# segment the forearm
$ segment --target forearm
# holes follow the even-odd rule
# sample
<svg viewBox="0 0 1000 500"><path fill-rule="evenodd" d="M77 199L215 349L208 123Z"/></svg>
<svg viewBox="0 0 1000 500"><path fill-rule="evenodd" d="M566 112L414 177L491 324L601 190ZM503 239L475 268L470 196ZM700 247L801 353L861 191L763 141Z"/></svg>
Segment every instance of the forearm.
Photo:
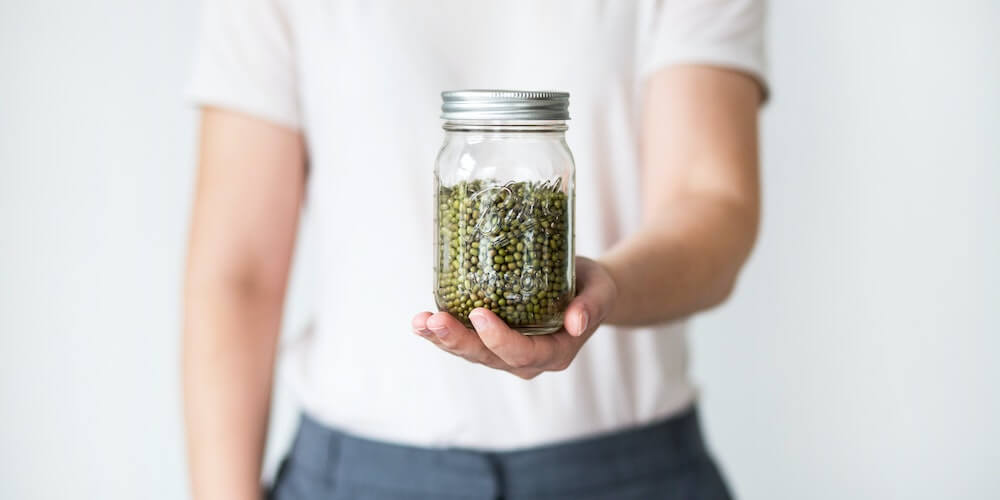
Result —
<svg viewBox="0 0 1000 500"><path fill-rule="evenodd" d="M757 213L756 200L740 200L705 195L684 197L668 203L660 217L646 222L640 230L614 247L600 259L614 279L618 289L618 298L607 322L622 325L646 325L678 319L719 304L727 297L734 284L740 268L751 250L757 232Z"/></svg>
<svg viewBox="0 0 1000 500"><path fill-rule="evenodd" d="M194 499L260 499L260 470L268 420L276 339L280 321L280 299L257 293L245 285L212 284L203 286L190 281L186 295L186 313L183 348L183 379L188 451L192 490Z"/></svg>
<svg viewBox="0 0 1000 500"><path fill-rule="evenodd" d="M640 230L627 237L600 259L615 281L619 295L607 321L624 325L644 325L674 320L718 304L727 297L756 238L760 197L759 190L757 148L757 113L762 93L754 80L741 73L713 67L679 66L660 71L646 82L640 151L642 175L642 219Z"/></svg>
<svg viewBox="0 0 1000 500"><path fill-rule="evenodd" d="M304 185L304 150L300 134L238 113L210 109L203 112L201 158L192 221L185 282L185 316L183 338L183 379L189 465L193 497L197 500L260 498L259 479L269 411L276 345Z"/></svg>

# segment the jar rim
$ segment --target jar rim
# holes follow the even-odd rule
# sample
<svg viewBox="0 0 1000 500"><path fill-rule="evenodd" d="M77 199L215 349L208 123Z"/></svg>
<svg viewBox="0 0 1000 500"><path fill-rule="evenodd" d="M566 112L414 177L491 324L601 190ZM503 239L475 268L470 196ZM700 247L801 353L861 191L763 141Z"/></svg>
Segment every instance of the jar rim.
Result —
<svg viewBox="0 0 1000 500"><path fill-rule="evenodd" d="M565 120L485 120L451 119L444 122L442 128L447 131L470 131L480 132L485 131L508 132L563 132L569 129Z"/></svg>
<svg viewBox="0 0 1000 500"><path fill-rule="evenodd" d="M527 121L544 120L568 120L569 93L560 91L509 90L497 89L465 89L442 92L441 117L447 120L523 120Z"/></svg>

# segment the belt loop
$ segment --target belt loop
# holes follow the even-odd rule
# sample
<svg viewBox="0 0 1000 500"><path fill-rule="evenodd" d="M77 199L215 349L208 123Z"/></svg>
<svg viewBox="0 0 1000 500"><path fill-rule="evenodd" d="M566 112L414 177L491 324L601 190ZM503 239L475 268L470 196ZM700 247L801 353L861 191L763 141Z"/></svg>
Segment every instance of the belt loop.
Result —
<svg viewBox="0 0 1000 500"><path fill-rule="evenodd" d="M507 472L503 462L498 454L494 453L482 453L489 467L495 487L495 492L496 498L502 500L506 498L507 482L506 476Z"/></svg>
<svg viewBox="0 0 1000 500"><path fill-rule="evenodd" d="M342 433L327 428L327 440L324 461L324 470L328 472L324 477L329 484L327 486L332 487L337 481L340 475L339 467L342 447L344 437Z"/></svg>

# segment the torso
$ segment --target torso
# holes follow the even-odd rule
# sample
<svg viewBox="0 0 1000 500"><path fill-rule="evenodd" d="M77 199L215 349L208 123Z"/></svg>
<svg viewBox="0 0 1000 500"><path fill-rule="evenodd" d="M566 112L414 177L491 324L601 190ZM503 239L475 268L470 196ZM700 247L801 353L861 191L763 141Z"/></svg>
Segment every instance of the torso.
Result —
<svg viewBox="0 0 1000 500"><path fill-rule="evenodd" d="M416 445L508 449L549 443L643 424L677 413L690 405L695 393L686 375L686 349L682 324L633 329L601 327L567 370L527 381L443 354L410 332L410 317L421 310L432 310L432 176L434 159L442 138L439 116L440 91L461 88L557 89L571 92L568 140L577 162L577 248L581 255L597 256L637 227L639 212L637 141L641 46L648 29L648 2L561 1L553 2L435 2L431 10L416 2L306 0L289 5L305 134L310 158L306 228L315 244L315 329L283 358L307 411L319 421L366 437Z"/></svg>

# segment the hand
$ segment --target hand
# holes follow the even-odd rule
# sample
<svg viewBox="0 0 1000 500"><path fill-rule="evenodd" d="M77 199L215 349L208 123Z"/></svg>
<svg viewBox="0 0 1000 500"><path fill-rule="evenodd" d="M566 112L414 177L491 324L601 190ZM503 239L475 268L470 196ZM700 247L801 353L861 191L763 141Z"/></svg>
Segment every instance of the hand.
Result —
<svg viewBox="0 0 1000 500"><path fill-rule="evenodd" d="M563 328L556 333L545 335L524 336L508 326L497 316L485 308L476 308L468 316L476 330L469 330L458 320L446 312L421 312L412 319L413 330L443 350L472 362L509 372L523 379L531 379L546 371L561 371L568 367L584 343L593 333L609 313L617 297L617 288L611 276L600 263L584 257L576 257L577 294L565 311Z"/></svg>

